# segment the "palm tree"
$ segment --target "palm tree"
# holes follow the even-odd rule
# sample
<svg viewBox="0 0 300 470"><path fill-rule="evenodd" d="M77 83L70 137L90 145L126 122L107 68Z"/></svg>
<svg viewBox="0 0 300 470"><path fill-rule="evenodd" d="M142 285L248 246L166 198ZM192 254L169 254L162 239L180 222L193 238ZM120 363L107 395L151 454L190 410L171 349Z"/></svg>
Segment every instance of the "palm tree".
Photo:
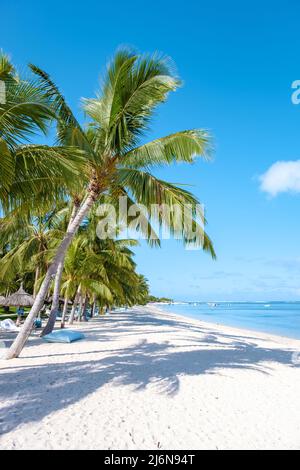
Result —
<svg viewBox="0 0 300 470"><path fill-rule="evenodd" d="M135 264L132 259L133 253L128 247L137 244L135 240L103 240L95 239L93 245L85 233L81 233L73 241L66 255L62 280L62 291L65 297L64 310L66 314L67 303L69 299L75 297L76 292L79 290L83 301L82 308L87 298L93 299L93 303L99 301L101 305L111 305L126 304L131 305L133 298L141 297L143 290L141 287L141 277L135 273ZM69 322L73 324L75 308L79 300L77 296L75 300ZM63 315L62 323L64 323L65 315Z"/></svg>
<svg viewBox="0 0 300 470"><path fill-rule="evenodd" d="M66 106L60 94L48 75L35 67L32 68L39 76L44 87L46 97L52 99L65 117L65 121L59 120L58 135L61 143L68 141L78 146L87 156L86 173L89 179L84 198L75 216L70 222L65 236L50 265L35 301L21 331L8 352L7 358L18 357L29 335L35 318L42 306L51 281L60 265L64 262L65 255L79 227L93 205L107 190L116 196L130 194L136 201L147 205L156 204L168 204L171 208L178 204L182 207L187 203L194 205L198 202L191 193L176 186L156 178L151 172L152 167L159 164L171 164L177 161L192 163L198 155L206 157L209 144L209 135L204 130L191 130L178 132L142 145L140 140L148 128L150 120L157 106L165 101L169 92L176 90L180 84L179 80L175 77L166 59L158 56L139 56L125 49L118 52L109 66L101 94L93 99L85 100L83 108L92 121L87 131L83 131ZM203 248L215 257L212 244L205 232L203 238ZM169 223L158 218L158 223ZM183 237L187 236L182 228Z"/></svg>
<svg viewBox="0 0 300 470"><path fill-rule="evenodd" d="M29 290L33 289L33 297L35 298L37 292L58 245L61 241L67 226L70 215L70 208L67 202L63 201L52 209L44 207L37 207L34 213L32 210L26 212L23 205L7 214L4 218L0 220L0 249L3 253L0 257L0 284L5 285L21 280L29 286Z"/></svg>
<svg viewBox="0 0 300 470"><path fill-rule="evenodd" d="M5 95L0 104L0 205L5 215L9 211L18 209L17 217L22 217L20 208L22 207L26 217L30 208L36 209L37 205L53 203L64 197L73 186L73 181L79 174L82 168L82 152L75 148L58 146L37 145L27 144L28 140L37 132L45 133L51 120L56 118L55 112L50 101L39 87L37 82L32 80L24 80L19 77L6 54L0 53L0 80L4 85Z"/></svg>
<svg viewBox="0 0 300 470"><path fill-rule="evenodd" d="M36 145L26 144L35 132L46 132L49 122L56 117L50 102L36 82L21 79L16 73L8 57L0 52L0 80L5 84L5 100L0 104L0 204L5 211L14 207L25 201L28 205L30 200L33 206L38 201L53 201L54 197L59 197L67 191L73 184L74 179L80 172L79 164L82 163L82 153L78 149L58 146Z"/></svg>
<svg viewBox="0 0 300 470"><path fill-rule="evenodd" d="M56 119L55 108L51 105L51 101L40 88L36 80L24 80L19 77L6 54L0 53L0 80L5 86L5 99L0 102L0 205L5 213L16 208L25 207L25 214L31 208L36 209L37 205L50 204L65 197L74 186L74 182L82 168L82 152L73 147L61 146L33 145L27 143L35 132L45 133L51 120Z"/></svg>

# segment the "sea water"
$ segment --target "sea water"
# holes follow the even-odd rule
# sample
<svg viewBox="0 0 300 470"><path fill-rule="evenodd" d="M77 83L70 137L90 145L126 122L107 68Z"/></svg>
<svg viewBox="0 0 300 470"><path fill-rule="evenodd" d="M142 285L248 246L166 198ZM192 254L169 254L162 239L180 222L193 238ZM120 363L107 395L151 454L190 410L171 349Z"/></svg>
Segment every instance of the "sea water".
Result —
<svg viewBox="0 0 300 470"><path fill-rule="evenodd" d="M171 304L160 304L159 307L166 311L209 322L216 323L242 328L260 331L283 336L300 339L300 302L183 302Z"/></svg>

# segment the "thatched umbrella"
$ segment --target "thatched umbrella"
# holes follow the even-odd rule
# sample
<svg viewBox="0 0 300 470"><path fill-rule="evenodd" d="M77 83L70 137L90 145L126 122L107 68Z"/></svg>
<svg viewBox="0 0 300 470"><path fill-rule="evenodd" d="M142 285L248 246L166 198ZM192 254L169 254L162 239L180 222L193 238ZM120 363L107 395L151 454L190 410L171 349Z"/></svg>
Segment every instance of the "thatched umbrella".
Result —
<svg viewBox="0 0 300 470"><path fill-rule="evenodd" d="M4 296L0 295L0 306L4 305L4 304L6 300L6 298Z"/></svg>
<svg viewBox="0 0 300 470"><path fill-rule="evenodd" d="M8 306L12 306L29 307L33 305L34 301L34 300L33 296L25 292L22 285L21 286L18 291L14 293L7 297L3 303L3 305Z"/></svg>

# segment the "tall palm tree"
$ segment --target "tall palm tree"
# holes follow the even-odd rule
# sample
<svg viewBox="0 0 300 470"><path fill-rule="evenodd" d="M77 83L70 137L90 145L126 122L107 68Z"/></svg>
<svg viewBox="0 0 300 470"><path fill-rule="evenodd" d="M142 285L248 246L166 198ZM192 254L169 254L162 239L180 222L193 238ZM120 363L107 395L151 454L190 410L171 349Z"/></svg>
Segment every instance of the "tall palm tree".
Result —
<svg viewBox="0 0 300 470"><path fill-rule="evenodd" d="M72 183L80 171L79 165L82 161L82 153L78 149L59 146L36 145L28 144L28 140L37 132L45 133L50 121L56 118L54 110L49 99L43 92L35 81L29 80L23 80L17 75L13 66L6 55L0 52L0 79L5 87L5 99L0 102L0 203L3 210L7 210L25 201L31 201L33 205L40 201L53 201L54 197L61 196Z"/></svg>
<svg viewBox="0 0 300 470"><path fill-rule="evenodd" d="M112 294L108 285L108 280L105 275L105 271L102 265L102 258L94 253L93 254L87 246L85 238L80 235L74 239L67 253L64 266L62 290L65 296L65 301L71 297L75 297L75 293L80 285L80 295L84 298L97 294L103 295L110 300L112 300ZM70 323L72 324L74 316L72 315ZM76 299L74 299L74 303L76 304Z"/></svg>
<svg viewBox="0 0 300 470"><path fill-rule="evenodd" d="M34 298L38 289L40 279L45 273L49 264L53 250L63 237L65 229L65 220L69 213L69 209L65 202L63 202L51 210L45 207L36 207L35 211L27 209L25 203L7 214L4 218L0 219L0 248L4 252L5 247L7 250L0 258L0 280L8 280L12 281L18 273L33 272L35 278L33 290Z"/></svg>
<svg viewBox="0 0 300 470"><path fill-rule="evenodd" d="M69 139L87 154L87 175L89 179L84 198L75 216L70 222L64 238L47 272L39 292L22 329L7 354L8 359L19 355L29 335L35 318L42 307L50 283L64 259L66 252L82 222L96 201L109 190L116 196L123 195L131 195L136 201L147 205L156 204L168 204L171 208L177 205L183 206L187 203L195 206L198 202L191 193L176 186L156 178L151 172L152 167L159 164L171 164L177 161L192 163L198 155L206 157L209 144L209 135L204 130L191 130L179 132L155 140L149 143L141 144L142 137L149 127L149 123L157 106L165 101L169 92L176 90L181 83L173 74L167 59L156 56L140 56L124 48L118 52L109 66L101 93L94 99L85 100L83 108L92 121L86 133L73 118L49 76L35 67L34 71L39 75L47 97L51 97L65 115L65 124L60 120L58 137L63 144ZM212 244L208 236L203 232L203 248L215 257ZM187 235L182 228L183 238ZM163 223L160 217L157 222Z"/></svg>
<svg viewBox="0 0 300 470"><path fill-rule="evenodd" d="M80 285L80 293L83 298L89 297L94 303L98 300L101 304L110 305L122 303L130 305L134 297L142 296L142 292L140 278L135 271L135 264L132 259L134 253L127 247L132 245L136 241L132 240L108 240L102 241L95 239L93 246L83 232L73 240L73 241L66 255L62 280L62 291L65 297L65 308L69 299L76 296L75 295ZM74 317L74 308L73 308L69 323L72 324ZM74 301L76 305L76 299Z"/></svg>
<svg viewBox="0 0 300 470"><path fill-rule="evenodd" d="M27 143L37 131L45 134L51 121L57 118L55 109L50 100L41 89L36 79L24 80L19 77L6 54L0 53L0 79L4 87L4 96L0 104L0 206L5 213L13 209L23 207L26 215L30 207L36 210L37 205L51 204L64 198L74 186L84 163L81 151L74 147L64 146L33 145Z"/></svg>

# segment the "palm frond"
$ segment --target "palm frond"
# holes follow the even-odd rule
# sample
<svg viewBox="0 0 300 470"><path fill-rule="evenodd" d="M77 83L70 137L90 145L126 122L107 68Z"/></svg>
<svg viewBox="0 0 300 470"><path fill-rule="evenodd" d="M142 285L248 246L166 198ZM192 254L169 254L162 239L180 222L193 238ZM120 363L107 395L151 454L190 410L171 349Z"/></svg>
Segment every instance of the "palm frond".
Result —
<svg viewBox="0 0 300 470"><path fill-rule="evenodd" d="M0 137L5 140L9 148L13 149L21 143L28 140L36 133L41 131L45 134L48 122L55 117L53 112L49 106L49 103L35 82L33 81L18 80L5 82L6 86L6 98L5 103L0 103Z"/></svg>
<svg viewBox="0 0 300 470"><path fill-rule="evenodd" d="M0 80L5 81L6 81L14 77L15 70L13 65L11 62L10 57L1 50L0 51Z"/></svg>
<svg viewBox="0 0 300 470"><path fill-rule="evenodd" d="M121 160L124 166L136 168L157 166L167 164L171 164L175 162L181 162L194 163L196 156L201 156L205 159L209 159L210 155L210 137L207 131L198 129L178 132L165 137L160 138L127 152Z"/></svg>
<svg viewBox="0 0 300 470"><path fill-rule="evenodd" d="M68 105L63 95L50 76L50 75L40 68L33 64L29 64L29 66L32 71L39 79L39 85L45 96L49 101L57 119L57 123L58 144L77 147L82 150L85 150L86 154L86 159L96 157L85 132L84 131Z"/></svg>
<svg viewBox="0 0 300 470"><path fill-rule="evenodd" d="M109 66L101 94L95 99L84 100L84 111L92 118L100 140L108 153L122 152L136 144L142 133L146 130L149 120L157 106L165 100L168 92L173 91L179 86L180 82L173 74L167 58L156 55L150 56L138 56L125 49L117 53L114 60Z"/></svg>
<svg viewBox="0 0 300 470"><path fill-rule="evenodd" d="M1 176L0 183L0 199L5 199L6 196L10 189L10 187L14 179L15 171L15 162L13 157L8 146L4 140L0 136L0 178Z"/></svg>
<svg viewBox="0 0 300 470"><path fill-rule="evenodd" d="M43 145L26 145L24 146L19 146L13 154L15 165L15 176L12 182L6 191L5 198L3 195L2 203L5 209L18 205L24 201L36 200L45 201L55 198L60 198L70 190L77 189L79 184L78 179L80 174L80 186L83 180L88 176L85 170L86 164L83 152L73 147L51 147ZM5 189L0 183L0 190L3 194Z"/></svg>

